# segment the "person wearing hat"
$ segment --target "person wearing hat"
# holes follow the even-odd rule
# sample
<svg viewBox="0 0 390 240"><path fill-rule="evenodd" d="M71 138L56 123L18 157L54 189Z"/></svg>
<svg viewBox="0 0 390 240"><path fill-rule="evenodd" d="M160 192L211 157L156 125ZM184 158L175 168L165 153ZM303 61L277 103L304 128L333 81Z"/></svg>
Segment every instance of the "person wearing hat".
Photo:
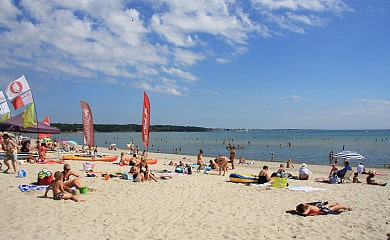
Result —
<svg viewBox="0 0 390 240"><path fill-rule="evenodd" d="M298 179L301 180L307 180L309 179L309 175L313 174L307 167L305 163L303 163L299 169L299 174Z"/></svg>
<svg viewBox="0 0 390 240"><path fill-rule="evenodd" d="M360 174L367 174L366 168L365 167L363 163L360 163L357 167L357 172Z"/></svg>

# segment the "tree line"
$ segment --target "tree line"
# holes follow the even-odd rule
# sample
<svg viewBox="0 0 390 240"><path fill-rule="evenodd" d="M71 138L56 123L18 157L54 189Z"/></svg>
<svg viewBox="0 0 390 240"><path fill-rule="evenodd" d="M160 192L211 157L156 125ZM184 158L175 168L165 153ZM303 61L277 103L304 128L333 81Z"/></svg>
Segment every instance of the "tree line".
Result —
<svg viewBox="0 0 390 240"><path fill-rule="evenodd" d="M123 125L117 124L94 124L94 131L99 132L141 132L142 129L142 125L134 124L127 124ZM209 128L190 126L185 126L163 125L153 125L149 127L151 132L208 132L213 130ZM58 123L51 123L51 127L52 126L59 128L63 132L78 132L83 130L82 124L72 123L74 124Z"/></svg>

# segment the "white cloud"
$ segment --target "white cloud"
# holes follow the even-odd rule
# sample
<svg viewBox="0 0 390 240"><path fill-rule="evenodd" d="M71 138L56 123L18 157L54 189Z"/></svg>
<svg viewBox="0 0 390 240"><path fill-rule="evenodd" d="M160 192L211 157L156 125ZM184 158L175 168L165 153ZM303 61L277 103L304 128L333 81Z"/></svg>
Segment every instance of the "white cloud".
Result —
<svg viewBox="0 0 390 240"><path fill-rule="evenodd" d="M264 7L271 9L271 10L286 9L297 11L302 10L319 12L326 11L336 12L337 13L350 10L350 8L345 4L343 0L276 0L278 1L272 0L252 0L253 4L258 4Z"/></svg>
<svg viewBox="0 0 390 240"><path fill-rule="evenodd" d="M182 79L183 81L188 82L192 82L197 80L197 77L188 72L185 72L180 69L176 68L168 68L164 67L162 68L163 72L168 73L168 74L176 76Z"/></svg>
<svg viewBox="0 0 390 240"><path fill-rule="evenodd" d="M289 96L283 96L279 97L279 99L288 100L299 101L303 98L301 96L295 95L291 95Z"/></svg>
<svg viewBox="0 0 390 240"><path fill-rule="evenodd" d="M187 85L199 79L191 71L190 67L205 59L212 59L221 64L233 61L238 56L247 52L249 39L257 37L271 37L275 35L281 35L286 31L302 33L309 27L320 27L327 24L327 19L319 13L326 13L327 17L350 10L343 0L283 0L279 1L263 0L254 0L246 2L232 0L188 1L181 0L171 1L114 1L98 0L62 1L58 0L24 1L2 0L2 11L0 11L0 41L3 45L0 49L1 69L24 67L47 73L55 71L78 78L93 78L97 76L104 76L108 78L119 78L118 83L125 81L135 81L131 85L176 95L182 94L188 90ZM148 81L145 85L139 84L140 81ZM166 79L171 79L174 84Z"/></svg>

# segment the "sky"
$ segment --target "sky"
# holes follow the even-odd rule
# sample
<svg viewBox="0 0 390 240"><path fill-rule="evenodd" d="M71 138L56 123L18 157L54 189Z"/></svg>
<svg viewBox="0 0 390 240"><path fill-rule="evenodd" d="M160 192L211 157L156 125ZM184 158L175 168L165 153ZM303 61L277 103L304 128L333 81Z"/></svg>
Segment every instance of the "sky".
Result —
<svg viewBox="0 0 390 240"><path fill-rule="evenodd" d="M390 1L376 0L250 0L246 1L224 0L193 1L181 0L155 0L131 1L82 0L74 1L46 0L27 1L23 0L0 0L0 90L24 74L32 90L38 121L50 116L51 122L62 123L81 123L81 99L91 106L94 124L141 124L144 91L149 95L151 109L151 125L173 125L217 128L264 129L286 128L293 129L390 129ZM25 109L14 110L10 104L12 116L19 113Z"/></svg>

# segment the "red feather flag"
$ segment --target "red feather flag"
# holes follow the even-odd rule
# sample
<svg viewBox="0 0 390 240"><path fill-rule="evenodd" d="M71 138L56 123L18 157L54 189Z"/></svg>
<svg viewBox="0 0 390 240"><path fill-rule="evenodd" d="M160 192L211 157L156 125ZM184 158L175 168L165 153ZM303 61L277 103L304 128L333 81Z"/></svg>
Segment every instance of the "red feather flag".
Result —
<svg viewBox="0 0 390 240"><path fill-rule="evenodd" d="M89 104L84 101L80 101L80 102L82 109L82 119L84 138L84 144L91 148L95 146L94 140L94 136L93 121L92 114Z"/></svg>
<svg viewBox="0 0 390 240"><path fill-rule="evenodd" d="M39 139L48 138L46 137L51 137L52 135L53 134L49 134L39 133L38 136ZM47 117L41 122L48 126L50 126L50 121L49 117Z"/></svg>
<svg viewBox="0 0 390 240"><path fill-rule="evenodd" d="M144 92L143 110L142 117L142 140L146 148L147 149L148 149L149 139L150 118L150 104L149 99L146 93Z"/></svg>

